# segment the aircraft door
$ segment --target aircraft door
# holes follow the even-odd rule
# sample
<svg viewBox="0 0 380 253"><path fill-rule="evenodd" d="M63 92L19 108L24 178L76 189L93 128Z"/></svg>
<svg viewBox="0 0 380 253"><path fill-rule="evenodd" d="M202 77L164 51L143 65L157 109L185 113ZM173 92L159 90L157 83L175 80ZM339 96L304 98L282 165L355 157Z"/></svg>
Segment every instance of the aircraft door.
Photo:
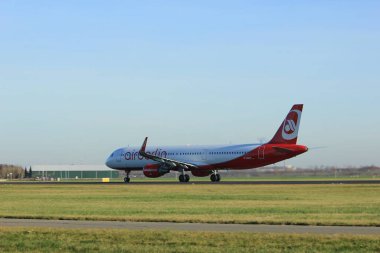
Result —
<svg viewBox="0 0 380 253"><path fill-rule="evenodd" d="M265 146L260 146L258 149L258 159L265 159Z"/></svg>
<svg viewBox="0 0 380 253"><path fill-rule="evenodd" d="M119 150L116 155L116 160L117 162L121 162L122 160L122 156L123 158L124 154L123 150Z"/></svg>
<svg viewBox="0 0 380 253"><path fill-rule="evenodd" d="M202 161L207 161L208 153L209 151L206 149L205 148L202 152L202 153L201 157Z"/></svg>

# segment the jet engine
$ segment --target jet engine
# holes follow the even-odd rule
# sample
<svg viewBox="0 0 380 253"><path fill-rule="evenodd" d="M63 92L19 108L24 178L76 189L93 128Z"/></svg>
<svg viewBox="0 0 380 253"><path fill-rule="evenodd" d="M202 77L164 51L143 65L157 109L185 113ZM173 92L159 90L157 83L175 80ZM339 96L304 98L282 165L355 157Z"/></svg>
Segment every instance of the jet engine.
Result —
<svg viewBox="0 0 380 253"><path fill-rule="evenodd" d="M156 178L160 177L169 172L169 170L168 170L161 165L159 164L147 164L143 169L143 174L147 177L152 178Z"/></svg>

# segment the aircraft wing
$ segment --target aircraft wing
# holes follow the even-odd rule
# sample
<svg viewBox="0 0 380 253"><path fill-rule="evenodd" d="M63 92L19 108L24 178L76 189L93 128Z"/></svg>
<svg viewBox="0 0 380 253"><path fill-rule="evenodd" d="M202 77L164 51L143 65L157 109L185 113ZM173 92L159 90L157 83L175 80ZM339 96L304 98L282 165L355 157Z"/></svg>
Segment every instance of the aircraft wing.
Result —
<svg viewBox="0 0 380 253"><path fill-rule="evenodd" d="M190 163L184 162L166 158L153 155L149 154L145 152L147 143L148 137L146 137L142 146L139 152L139 153L142 157L147 158L154 161L158 162L163 163L170 166L171 167L181 167L185 169L197 169L198 167L197 165Z"/></svg>

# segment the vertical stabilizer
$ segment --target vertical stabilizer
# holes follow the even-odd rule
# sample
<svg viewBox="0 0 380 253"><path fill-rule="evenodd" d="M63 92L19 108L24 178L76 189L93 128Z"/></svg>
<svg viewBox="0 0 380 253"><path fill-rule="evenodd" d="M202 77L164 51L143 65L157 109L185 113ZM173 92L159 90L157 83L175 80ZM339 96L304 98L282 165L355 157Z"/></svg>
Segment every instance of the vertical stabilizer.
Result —
<svg viewBox="0 0 380 253"><path fill-rule="evenodd" d="M288 114L269 144L296 144L297 142L299 126L300 126L301 116L303 108L303 104L297 104L293 106Z"/></svg>

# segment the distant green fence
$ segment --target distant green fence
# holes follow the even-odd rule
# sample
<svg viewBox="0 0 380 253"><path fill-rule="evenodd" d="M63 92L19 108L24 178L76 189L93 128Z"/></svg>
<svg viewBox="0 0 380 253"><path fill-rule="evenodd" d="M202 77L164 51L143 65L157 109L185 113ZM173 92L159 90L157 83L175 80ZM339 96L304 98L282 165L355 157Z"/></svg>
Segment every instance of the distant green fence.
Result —
<svg viewBox="0 0 380 253"><path fill-rule="evenodd" d="M78 178L82 179L101 178L119 178L120 176L118 171L33 171L32 173L32 177L45 177L52 178L73 179Z"/></svg>

